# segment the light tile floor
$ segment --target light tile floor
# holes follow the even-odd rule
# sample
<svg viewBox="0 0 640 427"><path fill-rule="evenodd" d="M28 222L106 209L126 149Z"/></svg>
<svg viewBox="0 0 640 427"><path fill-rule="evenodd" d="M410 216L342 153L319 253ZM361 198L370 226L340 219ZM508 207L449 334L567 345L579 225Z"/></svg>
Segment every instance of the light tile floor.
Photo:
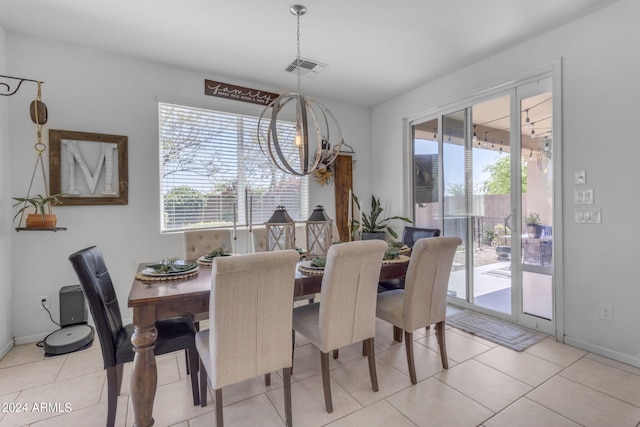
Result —
<svg viewBox="0 0 640 427"><path fill-rule="evenodd" d="M328 415L324 408L318 350L298 335L292 388L294 425L298 427L315 426L347 427L354 426L480 426L490 427L537 426L638 426L640 421L640 369L558 343L549 338L523 352L516 352L452 328L446 330L450 369L442 370L435 337L432 332L419 331L414 335L418 382L414 387L409 381L403 344L393 342L391 326L378 320L375 342L379 391L375 393L371 390L366 359L361 356L361 346L355 345L341 350L339 360L331 360L331 372L334 412ZM0 426L101 426L106 421L106 379L97 338L92 348L66 355L45 358L41 349L32 344L16 346L0 362ZM214 407L210 393L206 408L193 407L183 352L157 357L159 375L154 410L155 426L197 427L214 425ZM223 389L226 426L283 426L283 397L281 376L272 374L272 385L266 388L261 377ZM117 426L133 425L132 407L127 386L131 372L129 363L125 368L122 394L118 402ZM48 406L37 412L34 407L44 403Z"/></svg>

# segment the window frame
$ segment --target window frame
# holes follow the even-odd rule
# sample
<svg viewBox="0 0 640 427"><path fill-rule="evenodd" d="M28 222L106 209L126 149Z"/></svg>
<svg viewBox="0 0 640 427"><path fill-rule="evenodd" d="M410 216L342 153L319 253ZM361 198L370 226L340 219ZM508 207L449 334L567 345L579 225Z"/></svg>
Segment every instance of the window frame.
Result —
<svg viewBox="0 0 640 427"><path fill-rule="evenodd" d="M216 102L194 102L165 97L157 97L158 121L158 151L159 169L158 173L159 215L160 228L161 234L179 233L188 230L193 230L207 228L231 229L234 225L230 215L227 221L219 225L200 223L183 224L179 226L169 227L165 218L165 199L168 188L163 176L163 123L162 108L163 104L195 111L204 110L214 115L217 113L229 116L237 116L257 122L265 107L223 100ZM297 177L283 173L274 166L261 151L257 150L258 155L264 157L265 164L270 166L280 182L283 178L299 180L299 198L293 210L300 212L300 218L295 217L299 215L291 215L298 221L303 221L309 214L309 176ZM248 188L250 184L241 184L242 180L238 170L236 170L236 187L232 199L237 203L236 210L236 227L246 228L250 210L245 204L251 197L251 191L245 193L243 188ZM266 202L262 199L258 200L258 194L254 194L252 226L261 225L267 220L280 202ZM204 182L209 178L203 178L202 188L206 188L207 192L211 192L215 187L207 188ZM296 193L288 193L284 192L279 195L272 195L272 198L277 198ZM293 123L293 118L286 117L288 122ZM255 214L259 209L262 214Z"/></svg>

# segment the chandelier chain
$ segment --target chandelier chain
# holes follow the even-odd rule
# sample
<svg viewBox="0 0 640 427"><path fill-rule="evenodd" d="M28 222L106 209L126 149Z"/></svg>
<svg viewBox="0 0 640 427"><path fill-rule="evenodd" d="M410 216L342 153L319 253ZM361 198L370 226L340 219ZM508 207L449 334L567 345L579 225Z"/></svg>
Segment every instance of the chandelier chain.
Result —
<svg viewBox="0 0 640 427"><path fill-rule="evenodd" d="M297 91L300 95L301 91L301 78L300 69L301 65L300 42L300 13L297 13L297 62Z"/></svg>

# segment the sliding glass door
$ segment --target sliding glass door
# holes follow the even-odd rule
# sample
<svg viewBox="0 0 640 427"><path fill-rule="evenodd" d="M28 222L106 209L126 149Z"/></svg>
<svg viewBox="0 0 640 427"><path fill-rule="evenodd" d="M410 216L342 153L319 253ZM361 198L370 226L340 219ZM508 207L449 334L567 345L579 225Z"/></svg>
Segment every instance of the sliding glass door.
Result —
<svg viewBox="0 0 640 427"><path fill-rule="evenodd" d="M486 99L413 123L413 189L415 226L427 228L440 228L443 235L459 236L463 242L455 257L449 285L449 299L451 303L496 315L553 334L553 154L551 77L511 88ZM537 219L537 227L526 225L533 219Z"/></svg>

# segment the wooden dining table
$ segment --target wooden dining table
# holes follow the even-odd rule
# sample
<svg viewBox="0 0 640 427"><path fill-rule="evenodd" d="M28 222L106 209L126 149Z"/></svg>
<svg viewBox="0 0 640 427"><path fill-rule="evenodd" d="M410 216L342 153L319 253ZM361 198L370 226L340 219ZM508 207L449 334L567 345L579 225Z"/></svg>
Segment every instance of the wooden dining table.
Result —
<svg viewBox="0 0 640 427"><path fill-rule="evenodd" d="M158 320L180 315L203 313L209 311L209 301L211 285L211 267L199 266L199 274L185 279L155 281L151 282L140 280L138 273L134 279L128 300L128 306L133 309L133 318L134 332L131 339L135 354L131 376L130 391L134 413L134 427L147 427L155 424L152 413L157 384L157 368L153 350L155 346L157 335L155 323ZM321 292L322 274L305 275L296 269L294 292L294 297L310 295ZM404 277L408 266L408 262L383 264L381 271L380 280L390 280ZM148 263L139 264L137 273L141 272Z"/></svg>

